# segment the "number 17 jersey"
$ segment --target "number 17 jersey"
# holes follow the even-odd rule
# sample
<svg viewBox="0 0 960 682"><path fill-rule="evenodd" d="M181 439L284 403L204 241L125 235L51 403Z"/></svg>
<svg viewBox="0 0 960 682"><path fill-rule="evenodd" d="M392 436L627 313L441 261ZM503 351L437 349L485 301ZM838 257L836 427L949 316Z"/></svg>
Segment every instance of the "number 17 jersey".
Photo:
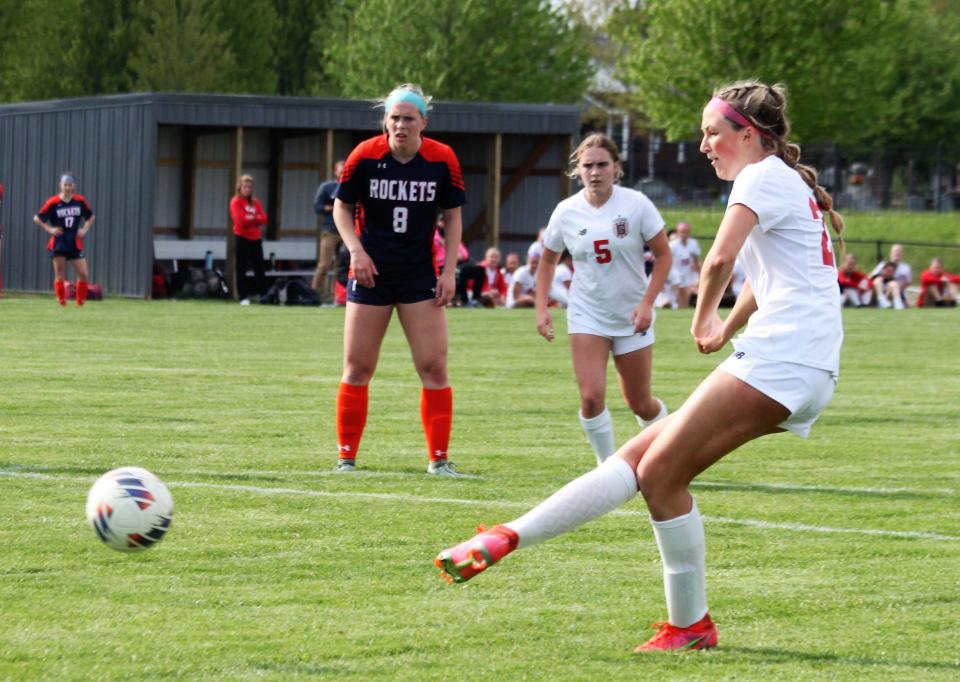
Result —
<svg viewBox="0 0 960 682"><path fill-rule="evenodd" d="M664 221L651 201L640 192L615 185L611 196L603 206L597 208L588 203L582 190L559 203L552 215L544 236L544 246L553 251L562 252L565 247L573 256L574 268L567 313L568 320L606 336L629 336L636 333L631 315L646 293L648 278L645 272L643 246L663 229Z"/></svg>
<svg viewBox="0 0 960 682"><path fill-rule="evenodd" d="M369 254L384 279L396 279L433 270L432 248L435 221L438 211L462 206L466 201L464 184L459 162L449 146L428 138L421 138L421 146L414 158L403 164L392 156L386 134L364 141L353 150L345 163L335 198L349 204L359 204L357 232L365 251Z"/></svg>

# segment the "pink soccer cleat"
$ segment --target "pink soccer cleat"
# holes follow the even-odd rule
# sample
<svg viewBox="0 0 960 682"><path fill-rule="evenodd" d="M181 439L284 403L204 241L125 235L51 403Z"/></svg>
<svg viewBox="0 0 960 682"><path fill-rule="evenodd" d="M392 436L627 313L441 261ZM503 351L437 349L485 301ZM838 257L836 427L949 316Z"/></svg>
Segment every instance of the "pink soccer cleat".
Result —
<svg viewBox="0 0 960 682"><path fill-rule="evenodd" d="M441 570L440 576L449 583L462 583L493 565L517 547L518 537L514 531L504 525L498 525L488 530L483 526L478 527L476 536L452 548L440 552L433 562Z"/></svg>
<svg viewBox="0 0 960 682"><path fill-rule="evenodd" d="M717 646L718 636L717 630L708 613L699 621L685 628L678 627L666 622L657 623L652 626L659 629L651 639L633 649L636 654L653 651L681 651L711 648Z"/></svg>

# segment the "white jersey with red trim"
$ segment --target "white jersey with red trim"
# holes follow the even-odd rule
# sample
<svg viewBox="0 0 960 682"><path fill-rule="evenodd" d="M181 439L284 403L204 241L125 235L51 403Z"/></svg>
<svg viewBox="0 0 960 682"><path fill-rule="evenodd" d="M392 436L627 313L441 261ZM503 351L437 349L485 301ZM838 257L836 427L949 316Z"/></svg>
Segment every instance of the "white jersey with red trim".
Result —
<svg viewBox="0 0 960 682"><path fill-rule="evenodd" d="M741 203L757 215L758 221L750 233L738 257L755 296L758 308L750 317L745 330L732 341L736 350L756 357L808 366L829 371L835 376L839 376L839 360L843 333L835 257L825 223L812 191L797 172L774 154L759 162L746 166L735 179L727 207Z"/></svg>
<svg viewBox="0 0 960 682"><path fill-rule="evenodd" d="M628 336L635 333L632 314L646 292L648 281L645 271L643 246L663 229L664 221L651 201L640 192L614 185L612 195L603 206L596 208L588 203L582 190L559 203L552 215L544 236L544 245L553 251L562 252L565 247L573 257L574 273L569 295L568 319L605 336Z"/></svg>

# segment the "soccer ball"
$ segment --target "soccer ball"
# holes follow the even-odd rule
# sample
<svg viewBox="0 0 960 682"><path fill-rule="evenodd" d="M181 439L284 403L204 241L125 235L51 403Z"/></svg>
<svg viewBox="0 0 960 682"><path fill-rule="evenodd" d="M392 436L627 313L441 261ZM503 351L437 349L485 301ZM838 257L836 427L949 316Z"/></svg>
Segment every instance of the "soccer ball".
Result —
<svg viewBox="0 0 960 682"><path fill-rule="evenodd" d="M173 511L173 500L165 484L153 474L145 469L136 467L122 467L108 472L99 478L91 488L87 498L86 517L99 539L110 548L120 551L133 552L147 549L162 539L170 527Z"/></svg>

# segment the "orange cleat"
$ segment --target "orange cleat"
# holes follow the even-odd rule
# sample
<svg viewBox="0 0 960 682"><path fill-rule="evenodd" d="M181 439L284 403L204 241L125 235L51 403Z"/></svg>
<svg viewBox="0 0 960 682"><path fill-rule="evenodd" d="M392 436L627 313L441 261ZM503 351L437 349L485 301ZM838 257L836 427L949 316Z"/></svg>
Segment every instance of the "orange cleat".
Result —
<svg viewBox="0 0 960 682"><path fill-rule="evenodd" d="M718 636L717 630L708 613L699 621L685 628L678 627L666 622L657 623L652 626L659 630L651 639L635 648L633 653L642 653L652 651L681 651L711 648L717 646Z"/></svg>
<svg viewBox="0 0 960 682"><path fill-rule="evenodd" d="M443 551L434 559L434 564L441 569L441 577L449 583L462 583L493 565L517 547L518 537L514 531L503 525L499 525L487 530L483 525L477 528L478 535L452 548Z"/></svg>

